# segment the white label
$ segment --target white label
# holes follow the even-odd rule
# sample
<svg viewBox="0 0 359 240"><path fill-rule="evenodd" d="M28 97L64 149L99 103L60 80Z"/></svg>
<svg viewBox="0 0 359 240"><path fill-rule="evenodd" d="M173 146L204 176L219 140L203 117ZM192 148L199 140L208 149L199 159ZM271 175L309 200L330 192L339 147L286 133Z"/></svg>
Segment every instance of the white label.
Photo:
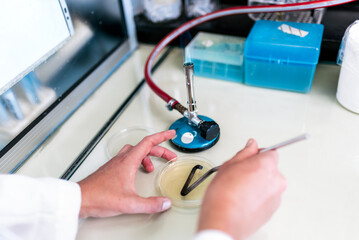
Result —
<svg viewBox="0 0 359 240"><path fill-rule="evenodd" d="M307 36L309 32L307 31L306 31L292 27L286 24L282 24L282 25L278 27L278 29L285 33L301 37L305 37Z"/></svg>
<svg viewBox="0 0 359 240"><path fill-rule="evenodd" d="M201 41L202 45L208 48L212 46L214 43L212 40L208 39Z"/></svg>
<svg viewBox="0 0 359 240"><path fill-rule="evenodd" d="M188 144L192 142L194 138L193 134L189 132L187 132L183 134L181 138L181 140L184 144Z"/></svg>

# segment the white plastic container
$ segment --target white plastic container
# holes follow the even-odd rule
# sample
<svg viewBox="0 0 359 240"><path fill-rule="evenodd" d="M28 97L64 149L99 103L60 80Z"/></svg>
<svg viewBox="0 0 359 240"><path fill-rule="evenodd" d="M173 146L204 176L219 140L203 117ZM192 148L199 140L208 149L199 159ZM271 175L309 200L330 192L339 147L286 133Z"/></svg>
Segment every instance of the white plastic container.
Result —
<svg viewBox="0 0 359 240"><path fill-rule="evenodd" d="M359 21L355 21L347 30L342 43L342 48L339 54L338 61L341 62L341 68L338 85L336 97L340 104L349 110L354 112L359 113L359 53Z"/></svg>

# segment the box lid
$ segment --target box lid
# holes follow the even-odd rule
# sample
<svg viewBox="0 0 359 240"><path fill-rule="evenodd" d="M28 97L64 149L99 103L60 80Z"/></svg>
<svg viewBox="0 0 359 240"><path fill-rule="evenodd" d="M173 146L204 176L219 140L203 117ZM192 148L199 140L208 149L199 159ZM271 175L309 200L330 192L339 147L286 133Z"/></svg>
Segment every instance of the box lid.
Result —
<svg viewBox="0 0 359 240"><path fill-rule="evenodd" d="M298 23L292 22L281 22L260 20L255 23L246 41L245 48L245 56L251 58L255 58L268 61L291 63L316 64L318 61L323 31L323 25L319 24Z"/></svg>
<svg viewBox="0 0 359 240"><path fill-rule="evenodd" d="M192 58L206 61L215 62L234 65L242 65L243 63L244 46L245 38L238 37L225 35L216 34L201 32L199 32L191 42L187 45L186 50L186 61L191 61Z"/></svg>

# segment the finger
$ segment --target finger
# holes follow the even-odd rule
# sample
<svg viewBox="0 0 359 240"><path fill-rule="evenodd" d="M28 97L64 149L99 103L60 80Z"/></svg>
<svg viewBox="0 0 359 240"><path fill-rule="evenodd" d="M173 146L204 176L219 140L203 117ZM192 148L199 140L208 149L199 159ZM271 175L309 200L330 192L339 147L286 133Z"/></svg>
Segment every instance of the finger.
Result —
<svg viewBox="0 0 359 240"><path fill-rule="evenodd" d="M171 202L168 198L164 197L150 197L148 198L136 197L133 201L129 210L130 212L128 213L153 213L162 212L168 210L171 206Z"/></svg>
<svg viewBox="0 0 359 240"><path fill-rule="evenodd" d="M252 139L249 139L245 147L234 156L234 159L238 160L236 161L241 161L248 158L253 156L257 154L258 152L258 146L256 140Z"/></svg>
<svg viewBox="0 0 359 240"><path fill-rule="evenodd" d="M165 159L169 161L175 161L177 159L177 155L173 152L169 150L166 148L159 146L154 146L151 150L149 154L150 156L159 157Z"/></svg>
<svg viewBox="0 0 359 240"><path fill-rule="evenodd" d="M177 155L171 151L163 147L159 146L154 146L151 150L149 154L150 156L159 157L165 159L169 161L174 161L177 159ZM143 166L147 172L151 172L155 169L151 160L147 155L143 160L142 163Z"/></svg>
<svg viewBox="0 0 359 240"><path fill-rule="evenodd" d="M127 144L116 154L118 155L123 154L127 152L133 148L133 146L129 144Z"/></svg>
<svg viewBox="0 0 359 240"><path fill-rule="evenodd" d="M273 167L271 168L277 169L279 156L277 151L275 150L269 150L271 151L264 152L259 155L258 154L260 161L261 161L267 165Z"/></svg>
<svg viewBox="0 0 359 240"><path fill-rule="evenodd" d="M146 171L148 172L152 172L154 169L153 163L152 163L151 159L147 156L142 160L142 164Z"/></svg>
<svg viewBox="0 0 359 240"><path fill-rule="evenodd" d="M176 133L175 130L169 130L163 132L157 133L146 137L141 141L133 148L131 150L130 154L132 159L136 159L138 162L137 161L138 167L142 161L150 152L153 147L157 145L174 137Z"/></svg>
<svg viewBox="0 0 359 240"><path fill-rule="evenodd" d="M287 181L285 177L280 173L278 173L278 179L279 185L278 183L279 188L278 186L279 191L281 194L286 190L287 186Z"/></svg>

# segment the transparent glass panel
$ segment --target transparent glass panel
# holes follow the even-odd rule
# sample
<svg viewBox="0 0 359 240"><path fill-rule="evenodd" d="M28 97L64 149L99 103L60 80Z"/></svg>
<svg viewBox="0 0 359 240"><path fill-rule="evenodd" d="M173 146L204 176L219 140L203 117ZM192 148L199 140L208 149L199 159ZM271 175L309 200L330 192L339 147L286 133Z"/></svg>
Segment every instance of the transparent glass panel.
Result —
<svg viewBox="0 0 359 240"><path fill-rule="evenodd" d="M97 67L122 44L128 39L126 24L122 3L122 1L116 0L66 0L67 7L63 9L63 13L66 20L66 14L70 14L73 23L74 33L70 38L66 39L65 43L53 54L46 56L46 61L39 65L15 84L9 88L4 90L0 94L0 157L4 155L11 147L35 125L60 103L74 89L85 80L88 75ZM8 43L7 47L9 53L16 53L18 49L17 44ZM23 37L18 43L26 42L26 37ZM13 61L9 66L16 65L16 61ZM31 17L35 18L36 14L32 14ZM35 49L34 53L38 53L38 49ZM18 28L16 31L25 31ZM58 0L59 4L64 0ZM5 56L1 54L0 59ZM32 1L37 2L42 0Z"/></svg>

